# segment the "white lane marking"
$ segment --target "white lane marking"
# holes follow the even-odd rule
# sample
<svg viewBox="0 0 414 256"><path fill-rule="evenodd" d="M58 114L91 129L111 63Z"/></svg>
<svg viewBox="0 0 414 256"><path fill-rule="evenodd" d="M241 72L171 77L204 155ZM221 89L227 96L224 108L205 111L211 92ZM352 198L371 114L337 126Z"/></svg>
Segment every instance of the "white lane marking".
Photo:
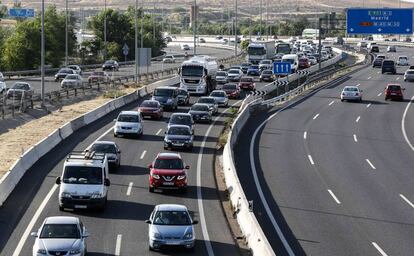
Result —
<svg viewBox="0 0 414 256"><path fill-rule="evenodd" d="M94 143L100 140L105 136L111 131L113 130L114 126L112 126L107 130L95 140L91 143L88 147L92 146Z"/></svg>
<svg viewBox="0 0 414 256"><path fill-rule="evenodd" d="M141 155L140 158L141 159L143 159L145 156L147 152L148 151L144 150Z"/></svg>
<svg viewBox="0 0 414 256"><path fill-rule="evenodd" d="M365 159L367 163L371 166L371 168L375 170L376 168L371 162L369 159Z"/></svg>
<svg viewBox="0 0 414 256"><path fill-rule="evenodd" d="M367 104L366 108L367 107L368 109L371 105L371 104L372 103Z"/></svg>
<svg viewBox="0 0 414 256"><path fill-rule="evenodd" d="M367 78L368 80L372 78L371 76Z"/></svg>
<svg viewBox="0 0 414 256"><path fill-rule="evenodd" d="M115 256L120 256L121 251L122 235L120 234L117 235L116 243L115 252Z"/></svg>
<svg viewBox="0 0 414 256"><path fill-rule="evenodd" d="M332 191L331 189L328 189L329 194L330 194L337 204L341 204L341 203L336 196Z"/></svg>
<svg viewBox="0 0 414 256"><path fill-rule="evenodd" d="M358 142L356 134L354 134L353 137L355 142Z"/></svg>
<svg viewBox="0 0 414 256"><path fill-rule="evenodd" d="M159 129L156 134L157 135L159 135L162 131L162 129Z"/></svg>
<svg viewBox="0 0 414 256"><path fill-rule="evenodd" d="M315 165L315 164L311 155L308 155L308 158L311 164L311 165Z"/></svg>
<svg viewBox="0 0 414 256"><path fill-rule="evenodd" d="M316 114L313 118L314 121L317 117L318 118L319 115L321 115L319 114L320 113Z"/></svg>
<svg viewBox="0 0 414 256"><path fill-rule="evenodd" d="M401 123L402 131L404 138L407 144L408 144L412 151L414 151L414 147L408 137L406 131L405 126L405 122L408 111L411 105L413 100L414 100L414 96L413 96L404 111Z"/></svg>
<svg viewBox="0 0 414 256"><path fill-rule="evenodd" d="M409 200L402 194L399 194L400 197L408 204L413 208L414 208L414 204Z"/></svg>
<svg viewBox="0 0 414 256"><path fill-rule="evenodd" d="M303 136L306 141L307 138L307 132L305 131Z"/></svg>
<svg viewBox="0 0 414 256"><path fill-rule="evenodd" d="M355 122L358 123L361 117L359 116L358 116Z"/></svg>
<svg viewBox="0 0 414 256"><path fill-rule="evenodd" d="M328 104L330 107L333 103L334 104L335 101L333 101Z"/></svg>
<svg viewBox="0 0 414 256"><path fill-rule="evenodd" d="M382 256L388 256L376 242L372 242L372 244L379 252Z"/></svg>
<svg viewBox="0 0 414 256"><path fill-rule="evenodd" d="M25 243L33 228L41 214L45 207L48 202L58 187L58 185L54 184L52 188L46 196L35 213L23 234L14 252L13 251L13 256L19 256Z"/></svg>
<svg viewBox="0 0 414 256"><path fill-rule="evenodd" d="M396 80L399 80L400 78L401 77L397 77Z"/></svg>
<svg viewBox="0 0 414 256"><path fill-rule="evenodd" d="M360 85L360 83L359 83L355 86L359 87Z"/></svg>
<svg viewBox="0 0 414 256"><path fill-rule="evenodd" d="M134 182L130 182L128 186L128 188L126 194L128 196L132 195L131 194L133 183Z"/></svg>
<svg viewBox="0 0 414 256"><path fill-rule="evenodd" d="M377 74L381 73L379 72L381 71L377 71Z"/></svg>
<svg viewBox="0 0 414 256"><path fill-rule="evenodd" d="M382 93L380 93L377 95L378 97L382 95Z"/></svg>

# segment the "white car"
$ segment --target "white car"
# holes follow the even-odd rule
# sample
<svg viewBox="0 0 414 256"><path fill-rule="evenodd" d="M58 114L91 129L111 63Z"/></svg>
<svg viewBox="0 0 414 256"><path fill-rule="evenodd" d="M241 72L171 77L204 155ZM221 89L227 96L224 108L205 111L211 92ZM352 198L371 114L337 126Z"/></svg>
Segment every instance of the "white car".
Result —
<svg viewBox="0 0 414 256"><path fill-rule="evenodd" d="M163 63L175 63L175 57L172 55L166 55L163 59Z"/></svg>
<svg viewBox="0 0 414 256"><path fill-rule="evenodd" d="M399 56L397 63L397 65L402 66L404 66L409 65L408 58L407 56Z"/></svg>
<svg viewBox="0 0 414 256"><path fill-rule="evenodd" d="M6 93L7 89L6 83L2 81L0 81L0 94Z"/></svg>
<svg viewBox="0 0 414 256"><path fill-rule="evenodd" d="M228 105L228 97L225 91L221 90L215 90L210 93L210 97L213 97L219 106L227 107Z"/></svg>
<svg viewBox="0 0 414 256"><path fill-rule="evenodd" d="M143 128L141 114L137 111L122 111L114 121L115 121L114 129L113 131L115 138L119 135L132 135L139 136L143 134Z"/></svg>
<svg viewBox="0 0 414 256"><path fill-rule="evenodd" d="M181 45L181 50L190 50L190 46L188 44L185 44Z"/></svg>
<svg viewBox="0 0 414 256"><path fill-rule="evenodd" d="M230 69L227 74L227 77L228 81L238 81L236 82L240 81L241 77L245 74L239 69Z"/></svg>
<svg viewBox="0 0 414 256"><path fill-rule="evenodd" d="M78 74L69 74L62 80L61 84L61 88L65 89L74 88L82 88L83 86L83 81L82 77Z"/></svg>
<svg viewBox="0 0 414 256"><path fill-rule="evenodd" d="M47 217L38 231L31 233L31 236L36 237L32 252L32 256L47 255L62 255L84 256L87 252L86 239L89 235L89 234L82 222L77 217L61 216L57 216L53 217Z"/></svg>
<svg viewBox="0 0 414 256"><path fill-rule="evenodd" d="M341 101L347 100L348 101L362 101L362 93L363 91L358 88L360 87L354 86L345 86L341 93L341 97L340 95Z"/></svg>
<svg viewBox="0 0 414 256"><path fill-rule="evenodd" d="M3 72L2 74L0 71L0 81L2 81L3 83L4 79Z"/></svg>
<svg viewBox="0 0 414 256"><path fill-rule="evenodd" d="M308 59L311 65L313 65L317 64L317 60L316 57L312 56L309 56Z"/></svg>
<svg viewBox="0 0 414 256"><path fill-rule="evenodd" d="M69 68L75 71L76 73L77 74L82 75L82 71L80 67L81 66L75 65L68 65L67 68Z"/></svg>

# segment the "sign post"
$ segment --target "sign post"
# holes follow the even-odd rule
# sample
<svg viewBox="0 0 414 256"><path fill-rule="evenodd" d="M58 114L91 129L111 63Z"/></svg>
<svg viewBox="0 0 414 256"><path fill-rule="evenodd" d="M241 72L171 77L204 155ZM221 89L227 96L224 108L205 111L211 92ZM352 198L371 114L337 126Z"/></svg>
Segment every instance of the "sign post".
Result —
<svg viewBox="0 0 414 256"><path fill-rule="evenodd" d="M124 47L122 48L125 59L125 63L127 61L127 57L129 53L129 48L126 43L122 46Z"/></svg>
<svg viewBox="0 0 414 256"><path fill-rule="evenodd" d="M273 73L276 75L289 75L291 72L291 64L288 62L277 62L273 63Z"/></svg>

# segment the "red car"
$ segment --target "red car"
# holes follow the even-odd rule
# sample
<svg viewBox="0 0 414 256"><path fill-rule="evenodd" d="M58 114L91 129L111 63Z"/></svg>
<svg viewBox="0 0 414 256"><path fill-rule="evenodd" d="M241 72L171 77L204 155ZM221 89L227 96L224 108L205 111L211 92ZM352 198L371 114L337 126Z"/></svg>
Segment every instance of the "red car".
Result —
<svg viewBox="0 0 414 256"><path fill-rule="evenodd" d="M162 119L163 117L163 109L161 105L158 101L154 100L144 100L138 109L138 110L143 118L145 117L149 117L153 118Z"/></svg>
<svg viewBox="0 0 414 256"><path fill-rule="evenodd" d="M402 88L400 84L388 84L385 89L385 100L391 99L392 100L396 100L403 101L404 97L403 96L403 90L405 90L405 88Z"/></svg>
<svg viewBox="0 0 414 256"><path fill-rule="evenodd" d="M254 81L253 77L242 77L240 80L239 84L239 88L245 90L249 90L254 91L256 86L254 82Z"/></svg>
<svg viewBox="0 0 414 256"><path fill-rule="evenodd" d="M150 169L149 180L149 192L153 192L157 189L176 189L186 193L187 187L187 170L191 167L185 166L181 156L177 153L159 153L155 159L152 164L148 165Z"/></svg>
<svg viewBox="0 0 414 256"><path fill-rule="evenodd" d="M94 71L88 78L88 83L101 82L107 83L110 82L110 77L106 72L102 71Z"/></svg>
<svg viewBox="0 0 414 256"><path fill-rule="evenodd" d="M239 99L240 97L240 90L237 84L229 83L228 84L224 84L221 89L221 90L225 91L228 97L228 98Z"/></svg>
<svg viewBox="0 0 414 256"><path fill-rule="evenodd" d="M304 57L303 57L299 59L299 61L298 65L300 69L305 69L310 67L311 66L308 58Z"/></svg>

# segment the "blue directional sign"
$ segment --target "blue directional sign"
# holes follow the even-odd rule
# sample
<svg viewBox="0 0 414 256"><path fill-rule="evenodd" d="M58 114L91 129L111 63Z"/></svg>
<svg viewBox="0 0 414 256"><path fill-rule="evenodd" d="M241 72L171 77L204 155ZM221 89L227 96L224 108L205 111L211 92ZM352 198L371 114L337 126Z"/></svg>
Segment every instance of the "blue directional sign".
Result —
<svg viewBox="0 0 414 256"><path fill-rule="evenodd" d="M291 63L287 62L274 62L273 65L273 73L277 75L281 75L290 74L291 72Z"/></svg>
<svg viewBox="0 0 414 256"><path fill-rule="evenodd" d="M413 9L404 8L394 9L370 9L357 8L353 9L347 9L347 33L350 34L413 34Z"/></svg>
<svg viewBox="0 0 414 256"><path fill-rule="evenodd" d="M13 8L9 9L9 16L14 17L23 17L27 18L36 16L35 15L35 13L34 9L28 9L16 8Z"/></svg>

